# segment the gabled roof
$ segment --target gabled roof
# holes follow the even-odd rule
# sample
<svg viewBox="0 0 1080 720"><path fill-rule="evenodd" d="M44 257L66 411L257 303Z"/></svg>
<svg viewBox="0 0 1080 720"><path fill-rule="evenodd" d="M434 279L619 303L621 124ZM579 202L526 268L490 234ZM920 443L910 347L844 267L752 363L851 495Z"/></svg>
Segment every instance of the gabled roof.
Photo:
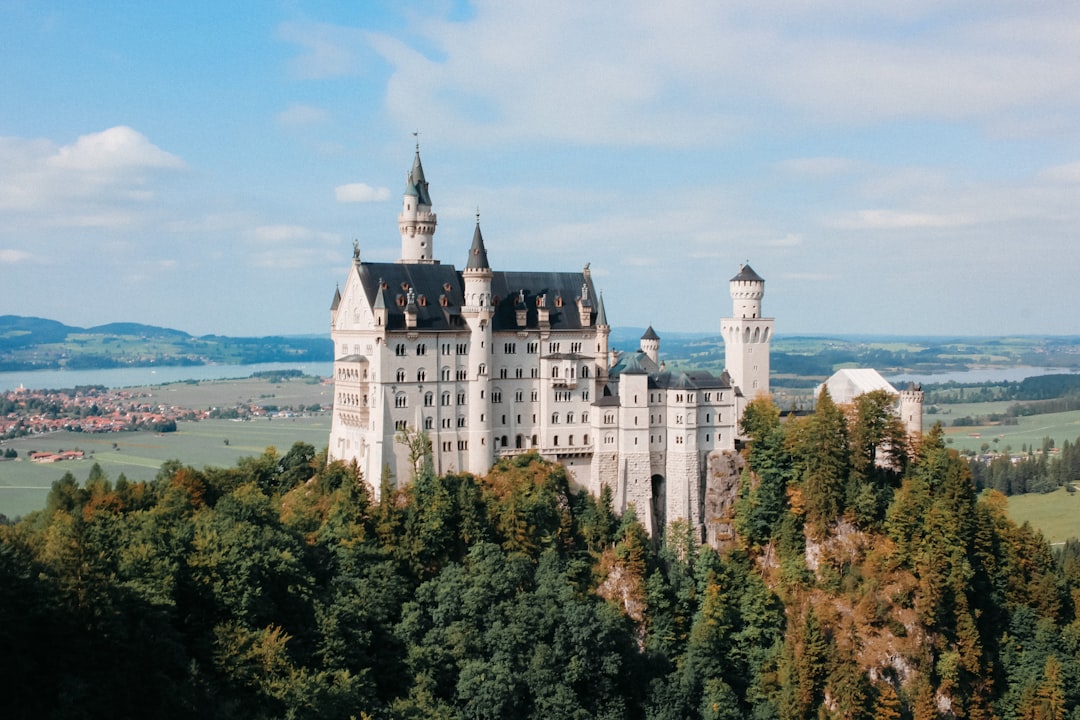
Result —
<svg viewBox="0 0 1080 720"><path fill-rule="evenodd" d="M858 396L877 390L883 390L891 394L897 394L896 389L877 370L870 368L846 368L838 371L815 389L815 397L820 394L822 386L828 387L830 398L837 404L846 404L851 402Z"/></svg>

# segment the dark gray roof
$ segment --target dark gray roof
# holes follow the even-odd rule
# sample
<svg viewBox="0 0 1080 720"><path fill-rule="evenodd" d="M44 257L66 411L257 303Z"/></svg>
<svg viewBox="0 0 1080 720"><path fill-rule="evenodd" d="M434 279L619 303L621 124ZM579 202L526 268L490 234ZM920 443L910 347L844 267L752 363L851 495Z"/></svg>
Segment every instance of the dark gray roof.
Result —
<svg viewBox="0 0 1080 720"><path fill-rule="evenodd" d="M462 274L451 265L411 263L361 263L355 265L369 303L376 307L380 278L385 286L382 300L387 311L387 329L395 330L405 329L404 313L409 290L413 289L416 299L417 331L456 331L465 327L459 313L464 301L464 282ZM539 325L538 300L544 296L551 330L580 330L583 326L577 302L583 284L589 284L590 294L594 293L591 282L582 272L525 272L497 271L492 273L492 294L495 307L492 325L494 331L513 331L519 329L516 310L519 300L526 311L526 329L537 329Z"/></svg>
<svg viewBox="0 0 1080 720"><path fill-rule="evenodd" d="M485 269L490 270L487 254L479 224L479 222L477 222L467 262L466 269L471 270Z"/></svg>
<svg viewBox="0 0 1080 720"><path fill-rule="evenodd" d="M764 279L759 276L751 267L748 263L741 266L738 274L731 279L731 281L741 281L764 282Z"/></svg>
<svg viewBox="0 0 1080 720"><path fill-rule="evenodd" d="M659 336L656 333L651 325L650 325L640 339L645 340L660 340Z"/></svg>
<svg viewBox="0 0 1080 720"><path fill-rule="evenodd" d="M608 326L608 322L602 292L601 292L598 299L598 307L596 325L599 326Z"/></svg>
<svg viewBox="0 0 1080 720"><path fill-rule="evenodd" d="M331 311L337 310L340 304L341 299L340 288L336 287L334 295L332 301L331 307Z"/></svg>

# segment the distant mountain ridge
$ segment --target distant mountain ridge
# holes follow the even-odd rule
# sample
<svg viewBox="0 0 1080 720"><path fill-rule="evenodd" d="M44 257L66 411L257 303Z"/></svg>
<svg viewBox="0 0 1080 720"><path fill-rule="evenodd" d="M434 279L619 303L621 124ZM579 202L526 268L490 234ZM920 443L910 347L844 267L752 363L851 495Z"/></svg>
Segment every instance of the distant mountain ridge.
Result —
<svg viewBox="0 0 1080 720"><path fill-rule="evenodd" d="M319 362L333 360L333 345L328 336L275 336L238 338L216 335L195 336L180 330L130 322L115 322L87 328L72 326L50 319L2 314L0 318L0 371L68 368L93 369L133 366L165 365L242 364L262 362Z"/></svg>

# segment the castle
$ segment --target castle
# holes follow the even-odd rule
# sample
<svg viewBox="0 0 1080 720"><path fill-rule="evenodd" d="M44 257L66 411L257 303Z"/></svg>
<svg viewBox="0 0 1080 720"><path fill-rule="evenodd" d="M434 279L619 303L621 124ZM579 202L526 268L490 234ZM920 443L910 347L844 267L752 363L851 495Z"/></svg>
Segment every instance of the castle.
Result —
<svg viewBox="0 0 1080 720"><path fill-rule="evenodd" d="M597 293L588 264L579 272L493 270L478 220L463 271L435 260L434 241L437 219L417 148L398 219L402 253L396 263L364 262L355 243L352 264L344 284L335 291L331 308L331 332L335 353L335 396L329 448L330 460L355 461L377 494L384 467L401 482L414 472L409 446L399 441L402 431L424 430L430 438L435 471L485 474L499 458L533 451L566 467L573 481L595 493L609 485L618 512L632 506L650 533L662 531L670 521L685 520L702 536L704 487L710 454L734 451L744 405L757 394L768 394L773 319L761 316L764 280L747 264L729 281L733 315L721 321L727 369L718 377L706 372L668 371L659 357L660 339L650 326L636 350L619 353L608 347L610 329L602 295Z"/></svg>

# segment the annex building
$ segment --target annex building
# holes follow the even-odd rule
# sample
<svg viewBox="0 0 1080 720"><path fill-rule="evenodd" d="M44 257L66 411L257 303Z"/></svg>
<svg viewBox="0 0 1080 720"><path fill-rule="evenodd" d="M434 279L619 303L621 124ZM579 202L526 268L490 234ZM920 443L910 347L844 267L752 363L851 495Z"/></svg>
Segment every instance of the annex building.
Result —
<svg viewBox="0 0 1080 720"><path fill-rule="evenodd" d="M331 332L335 354L335 391L329 459L356 462L376 493L385 467L400 483L413 475L408 446L395 439L400 430L424 430L430 438L436 472L486 473L499 458L533 451L565 466L575 483L597 494L605 484L612 489L618 512L634 506L641 521L654 534L676 518L688 521L701 535L705 482L710 454L734 451L741 414L748 400L769 390L770 348L774 320L761 316L764 280L745 264L729 282L733 316L720 321L727 368L722 374L669 371L660 358L660 339L650 326L638 348L620 353L609 347L610 321L586 263L581 271L516 271L492 268L478 221L463 269L437 261L434 244L437 221L418 149L406 182L398 225L401 241L400 260L391 263L362 261L357 245L344 284L335 291L331 309Z"/></svg>

